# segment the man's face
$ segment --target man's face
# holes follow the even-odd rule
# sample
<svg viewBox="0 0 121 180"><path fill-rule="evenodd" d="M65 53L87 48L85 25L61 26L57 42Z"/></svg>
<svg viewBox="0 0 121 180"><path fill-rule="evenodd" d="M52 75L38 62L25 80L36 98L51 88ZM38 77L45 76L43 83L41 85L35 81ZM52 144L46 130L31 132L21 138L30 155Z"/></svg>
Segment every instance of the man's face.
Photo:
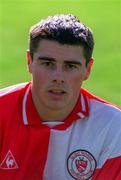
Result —
<svg viewBox="0 0 121 180"><path fill-rule="evenodd" d="M83 49L81 46L77 45L68 45L66 44L62 45L55 41L45 40L41 40L36 51L33 56L33 61L31 60L29 52L28 53L28 63L29 71L32 75L33 80L32 81L32 93L44 108L48 108L52 110L59 110L63 109L65 110L69 108L71 106L75 106L77 100L79 95L79 91L83 81L88 78L92 63L88 63L87 68L86 65L86 60L83 54Z"/></svg>

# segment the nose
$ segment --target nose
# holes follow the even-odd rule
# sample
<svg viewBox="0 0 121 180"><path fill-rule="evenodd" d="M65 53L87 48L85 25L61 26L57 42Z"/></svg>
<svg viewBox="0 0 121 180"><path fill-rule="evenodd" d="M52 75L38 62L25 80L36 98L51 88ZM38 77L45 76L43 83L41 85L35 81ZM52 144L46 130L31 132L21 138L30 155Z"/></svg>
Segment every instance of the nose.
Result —
<svg viewBox="0 0 121 180"><path fill-rule="evenodd" d="M56 68L53 73L53 82L55 82L59 84L60 83L64 83L64 73L62 68L60 67L56 67Z"/></svg>

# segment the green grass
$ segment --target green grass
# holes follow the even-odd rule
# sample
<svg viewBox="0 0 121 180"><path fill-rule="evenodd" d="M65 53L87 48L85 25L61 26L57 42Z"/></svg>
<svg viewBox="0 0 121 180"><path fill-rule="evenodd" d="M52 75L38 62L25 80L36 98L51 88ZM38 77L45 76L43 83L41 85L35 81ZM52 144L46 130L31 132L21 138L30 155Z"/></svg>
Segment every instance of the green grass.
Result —
<svg viewBox="0 0 121 180"><path fill-rule="evenodd" d="M84 22L87 26L91 27L94 33L95 41L95 47L93 56L95 60L94 66L89 80L84 83L84 85L88 90L97 95L120 106L121 106L121 55L120 51L121 45L121 14L120 16L121 5L119 0L0 0L0 88L17 83L30 80L31 77L27 71L25 54L28 47L27 42L29 27L39 21L41 18L58 13L72 13L78 16L82 22Z"/></svg>

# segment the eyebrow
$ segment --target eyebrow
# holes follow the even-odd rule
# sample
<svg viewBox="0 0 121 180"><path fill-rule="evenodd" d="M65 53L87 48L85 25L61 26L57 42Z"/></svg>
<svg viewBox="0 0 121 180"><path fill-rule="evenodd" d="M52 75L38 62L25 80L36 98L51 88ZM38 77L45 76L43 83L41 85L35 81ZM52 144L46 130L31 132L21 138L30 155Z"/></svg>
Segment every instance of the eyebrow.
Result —
<svg viewBox="0 0 121 180"><path fill-rule="evenodd" d="M43 60L47 61L54 62L57 60L51 57L41 56L38 57L39 60ZM65 60L64 63L69 64L71 63L72 64L80 65L81 67L82 63L80 61L76 60Z"/></svg>

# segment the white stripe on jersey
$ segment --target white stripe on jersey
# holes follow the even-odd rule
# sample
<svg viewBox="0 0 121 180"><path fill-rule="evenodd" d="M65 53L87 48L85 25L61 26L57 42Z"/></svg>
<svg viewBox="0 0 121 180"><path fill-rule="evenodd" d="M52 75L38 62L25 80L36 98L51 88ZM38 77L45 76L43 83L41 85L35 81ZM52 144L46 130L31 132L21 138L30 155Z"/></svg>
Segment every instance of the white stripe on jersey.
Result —
<svg viewBox="0 0 121 180"><path fill-rule="evenodd" d="M22 88L20 87L25 87L23 86L27 84L27 82L24 83L21 83L14 85L1 89L0 90L0 96L2 96L8 94L9 94L18 90Z"/></svg>
<svg viewBox="0 0 121 180"><path fill-rule="evenodd" d="M28 125L28 123L26 111L26 104L28 93L30 88L28 87L24 95L22 106L22 110L23 122L25 125Z"/></svg>
<svg viewBox="0 0 121 180"><path fill-rule="evenodd" d="M81 117L79 118L85 118L85 116L82 112L78 112L80 113L76 113Z"/></svg>
<svg viewBox="0 0 121 180"><path fill-rule="evenodd" d="M84 97L82 93L81 94L81 98L82 110L84 113L86 111L86 107Z"/></svg>

